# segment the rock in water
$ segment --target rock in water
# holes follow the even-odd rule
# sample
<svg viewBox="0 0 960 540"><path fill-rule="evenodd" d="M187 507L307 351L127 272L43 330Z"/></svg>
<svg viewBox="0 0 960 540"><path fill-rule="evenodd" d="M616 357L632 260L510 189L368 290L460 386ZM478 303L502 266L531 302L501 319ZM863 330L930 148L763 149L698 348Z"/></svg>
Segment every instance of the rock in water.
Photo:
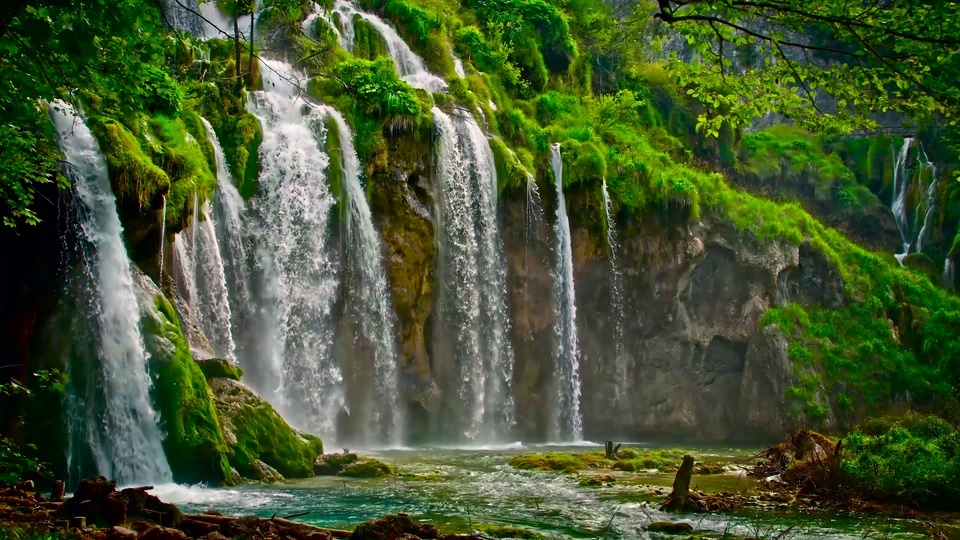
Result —
<svg viewBox="0 0 960 540"><path fill-rule="evenodd" d="M651 532L657 532L667 534L686 534L691 532L695 529L691 524L683 522L653 522L648 526L647 530Z"/></svg>
<svg viewBox="0 0 960 540"><path fill-rule="evenodd" d="M253 461L252 466L254 472L257 480L264 483L272 483L284 481L285 479L277 470L258 459Z"/></svg>

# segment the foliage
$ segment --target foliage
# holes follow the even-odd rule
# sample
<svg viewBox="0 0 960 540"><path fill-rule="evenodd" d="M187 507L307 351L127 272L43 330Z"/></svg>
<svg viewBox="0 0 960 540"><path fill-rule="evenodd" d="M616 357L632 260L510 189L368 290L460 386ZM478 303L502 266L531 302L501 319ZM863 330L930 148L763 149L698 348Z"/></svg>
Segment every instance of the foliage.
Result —
<svg viewBox="0 0 960 540"><path fill-rule="evenodd" d="M411 86L397 77L392 60L388 58L380 58L373 61L357 59L341 63L335 69L336 81L327 84L342 84L342 90L354 99L356 111L394 126L405 125L419 125L423 120L425 106Z"/></svg>
<svg viewBox="0 0 960 540"><path fill-rule="evenodd" d="M858 492L873 499L899 503L919 505L924 508L955 508L960 501L960 487L954 482L960 472L960 433L955 426L937 417L908 413L902 417L871 420L859 426L844 438L840 468L846 481Z"/></svg>
<svg viewBox="0 0 960 540"><path fill-rule="evenodd" d="M6 112L16 121L0 123L0 198L4 207L3 221L5 226L14 227L20 222L33 226L41 220L32 207L39 185L54 182L62 189L66 189L69 185L65 175L60 174L58 169L57 152L48 127L44 108L35 103L8 104L12 110ZM1 88L7 83L0 82L0 92L6 91Z"/></svg>
<svg viewBox="0 0 960 540"><path fill-rule="evenodd" d="M49 402L59 403L65 388L65 375L57 370L38 370L30 375L24 382L14 379L0 385L0 403L5 411L14 411L21 406L27 409L28 414L19 417L19 427L21 431L30 431L30 440L52 442L53 433L48 424L57 420L46 418L37 418L38 414L30 414L31 411L49 410ZM44 461L46 455L33 444L25 443L0 435L0 486L8 486L22 480L31 479L44 479L51 477L50 464ZM46 438L41 436L33 437L36 427L41 428ZM28 426L28 420L36 422L37 426Z"/></svg>
<svg viewBox="0 0 960 540"><path fill-rule="evenodd" d="M770 3L733 3L717 0L695 0L677 3L660 3L655 16L682 34L701 61L687 62L676 60L671 64L690 94L707 106L707 112L699 118L701 127L715 136L722 122L729 121L742 125L772 109L818 129L837 130L875 126L873 112L894 110L918 117L944 116L955 126L960 95L954 83L960 66L960 19L955 5L896 2L880 7L877 3L829 1L817 3L794 0ZM815 99L816 93L833 96L836 107L824 109ZM735 62L735 56L749 60Z"/></svg>
<svg viewBox="0 0 960 540"><path fill-rule="evenodd" d="M151 367L156 374L155 392L164 433L163 447L176 481L192 484L202 482L222 483L231 478L227 449L207 382L201 369L192 358L189 346L183 336L175 310L163 296L157 296L156 301L157 315L145 319L145 329L153 338L147 340L151 356ZM157 341L162 338L174 346L172 352L162 353L167 349Z"/></svg>

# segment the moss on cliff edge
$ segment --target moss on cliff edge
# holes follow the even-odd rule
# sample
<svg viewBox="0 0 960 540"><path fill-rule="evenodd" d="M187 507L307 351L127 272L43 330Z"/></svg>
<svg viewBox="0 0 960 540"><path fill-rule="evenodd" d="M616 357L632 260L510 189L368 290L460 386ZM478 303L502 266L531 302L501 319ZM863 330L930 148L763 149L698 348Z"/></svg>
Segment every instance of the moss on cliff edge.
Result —
<svg viewBox="0 0 960 540"><path fill-rule="evenodd" d="M318 438L299 434L290 427L268 402L256 395L240 383L227 379L214 379L211 383L216 405L224 430L230 453L230 463L245 477L255 477L254 462L259 459L288 478L301 478L314 476L314 462L322 450L322 444Z"/></svg>
<svg viewBox="0 0 960 540"><path fill-rule="evenodd" d="M177 315L170 303L160 295L155 300L160 319L148 319L145 329L148 333L166 340L175 345L172 354L162 354L161 347L153 346L153 369L156 374L155 393L163 426L164 437L163 446L175 480L182 483L208 482L218 484L226 482L231 477L226 445L205 377L191 356L189 347L182 334Z"/></svg>

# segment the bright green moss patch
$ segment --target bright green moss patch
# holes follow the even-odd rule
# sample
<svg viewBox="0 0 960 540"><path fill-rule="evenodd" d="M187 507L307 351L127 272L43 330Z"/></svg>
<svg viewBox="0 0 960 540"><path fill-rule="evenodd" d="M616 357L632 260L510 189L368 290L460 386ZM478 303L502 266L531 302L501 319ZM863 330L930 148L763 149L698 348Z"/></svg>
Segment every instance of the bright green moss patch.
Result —
<svg viewBox="0 0 960 540"><path fill-rule="evenodd" d="M355 33L353 45L353 55L357 58L372 61L378 58L389 57L384 39L380 33L366 20L358 16L354 16L354 29Z"/></svg>
<svg viewBox="0 0 960 540"><path fill-rule="evenodd" d="M525 189L528 179L530 173L519 160L517 155L512 152L502 140L498 138L493 138L489 140L491 149L494 155L495 164L498 182L498 188L500 192Z"/></svg>
<svg viewBox="0 0 960 540"><path fill-rule="evenodd" d="M188 132L184 122L179 119L158 116L150 119L151 134L159 143L159 151L152 158L165 171L172 182L167 198L166 222L168 227L177 230L187 226L192 212L192 205L195 197L204 200L211 197L216 187L216 169L211 170L199 141L207 138L198 140Z"/></svg>
<svg viewBox="0 0 960 540"><path fill-rule="evenodd" d="M378 460L371 458L362 458L358 461L350 464L343 468L338 474L340 476L358 478L373 478L392 475L393 471L388 465Z"/></svg>
<svg viewBox="0 0 960 540"><path fill-rule="evenodd" d="M290 427L268 402L257 396L244 386L228 379L216 379L211 382L217 410L226 433L230 451L230 462L244 477L256 477L252 462L258 459L269 465L288 478L301 478L314 476L314 461L322 449L322 445L316 437L305 438Z"/></svg>
<svg viewBox="0 0 960 540"><path fill-rule="evenodd" d="M158 345L148 346L152 356L151 366L155 374L155 392L160 414L164 436L163 446L175 480L182 483L210 482L218 485L230 479L230 465L227 458L227 447L222 434L211 394L203 373L191 357L189 347L181 332L176 312L167 300L160 295L155 300L159 318L146 320L145 331L174 345L173 353L165 357L165 349Z"/></svg>
<svg viewBox="0 0 960 540"><path fill-rule="evenodd" d="M329 165L327 173L327 181L332 193L338 204L342 203L343 181L342 155L341 154L339 126L333 118L329 118L325 124L327 132L326 133L325 145L326 151L329 157ZM341 204L341 209L346 207Z"/></svg>
<svg viewBox="0 0 960 540"><path fill-rule="evenodd" d="M239 381L243 374L243 370L228 360L224 359L208 359L195 361L203 374L207 379L220 378L224 378Z"/></svg>
<svg viewBox="0 0 960 540"><path fill-rule="evenodd" d="M170 179L163 169L157 166L144 151L138 138L117 120L100 117L89 118L88 124L97 137L107 162L115 194L122 204L135 204L142 208L149 208L151 204L170 189Z"/></svg>
<svg viewBox="0 0 960 540"><path fill-rule="evenodd" d="M664 450L632 449L628 448L620 451L617 458L607 458L603 452L590 452L576 453L556 452L522 455L514 457L509 463L512 467L520 469L554 471L568 473L574 473L581 470L596 469L614 469L626 471L634 471L654 469L661 469L671 466L677 466L682 460L684 452L680 450Z"/></svg>

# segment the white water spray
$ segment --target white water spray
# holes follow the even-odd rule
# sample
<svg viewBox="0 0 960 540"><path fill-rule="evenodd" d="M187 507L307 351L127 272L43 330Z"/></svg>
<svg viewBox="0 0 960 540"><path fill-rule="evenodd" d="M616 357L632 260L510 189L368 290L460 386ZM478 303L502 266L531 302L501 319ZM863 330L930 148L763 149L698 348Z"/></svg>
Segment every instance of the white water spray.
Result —
<svg viewBox="0 0 960 540"><path fill-rule="evenodd" d="M509 342L509 322L506 305L506 275L504 255L496 220L497 179L493 156L487 140L475 119L464 111L457 110L452 118L437 107L433 112L439 139L437 159L438 194L439 312L444 335L452 334L451 352L458 370L458 396L464 405L459 426L467 440L495 440L507 437L514 424L514 407L512 398L513 352Z"/></svg>
<svg viewBox="0 0 960 540"><path fill-rule="evenodd" d="M85 455L95 463L97 473L125 484L167 483L173 479L162 447L157 415L149 400L151 383L147 367L147 359L139 326L140 317L130 265L122 239L122 229L109 179L106 161L94 136L69 105L58 101L49 106L50 117L58 134L60 146L69 165L66 171L72 182L78 215L75 233L81 246L83 275L72 279L69 290L88 298L78 307L82 312L84 328L96 344L87 357L73 359L68 369L70 384L67 401L71 477L92 472L83 470L75 456Z"/></svg>
<svg viewBox="0 0 960 540"><path fill-rule="evenodd" d="M576 312L573 270L571 234L563 190L563 168L560 146L557 142L551 146L551 161L557 192L557 203L555 231L557 242L557 259L555 271L556 314L555 331L555 357L557 362L558 384L557 436L562 441L582 441L582 420L580 408L581 387L579 369L580 355L576 324Z"/></svg>
<svg viewBox="0 0 960 540"><path fill-rule="evenodd" d="M335 419L344 404L343 376L332 355L333 328L332 311L339 285L339 262L335 252L328 244L334 200L327 183L328 156L319 150L318 140L323 131L323 115L297 97L295 86L275 73L295 74L290 65L261 59L270 69L263 69L265 90L249 93L247 109L260 120L263 130L263 141L260 148L261 170L258 193L252 203L258 226L254 233L258 260L264 275L261 316L251 331L260 332L257 341L262 344L258 362L265 362L278 379L276 388L259 388L298 427L324 436L335 433Z"/></svg>
<svg viewBox="0 0 960 540"><path fill-rule="evenodd" d="M396 325L390 289L382 259L380 236L374 225L371 212L361 181L361 167L354 145L352 132L341 114L331 107L322 104L318 110L336 123L339 134L343 191L348 208L345 217L348 244L345 264L358 275L349 283L357 289L351 298L356 300L353 310L359 317L361 337L371 343L373 354L373 366L374 391L372 397L372 429L373 440L390 444L399 444L402 431L402 416L399 410L399 400L397 384L397 357L394 334Z"/></svg>

